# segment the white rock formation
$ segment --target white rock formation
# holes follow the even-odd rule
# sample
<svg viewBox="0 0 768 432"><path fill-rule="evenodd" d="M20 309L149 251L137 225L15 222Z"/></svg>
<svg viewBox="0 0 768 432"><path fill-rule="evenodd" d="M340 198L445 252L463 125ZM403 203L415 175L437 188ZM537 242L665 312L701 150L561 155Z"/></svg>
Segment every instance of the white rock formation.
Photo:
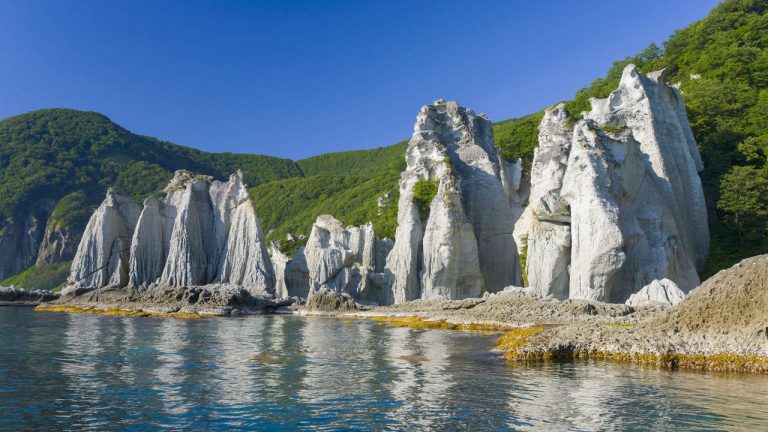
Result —
<svg viewBox="0 0 768 432"><path fill-rule="evenodd" d="M214 241L214 218L213 208L209 191L209 179L193 177L180 182L175 178L173 187L179 186L183 189L180 202L176 209L176 214L168 248L168 255L159 284L171 286L190 286L203 285L212 281L218 256Z"/></svg>
<svg viewBox="0 0 768 432"><path fill-rule="evenodd" d="M672 281L668 279L655 280L648 285L644 286L641 290L636 293L631 295L625 304L633 307L652 306L656 306L660 305L667 306L672 306L677 304L684 299L685 293Z"/></svg>
<svg viewBox="0 0 768 432"><path fill-rule="evenodd" d="M242 173L238 173L230 177L228 182L213 182L210 189L215 204L214 208L215 256L219 257L218 269L215 273L217 283L226 283L251 287L261 287L260 294L266 294L275 283L266 247L249 193L243 182Z"/></svg>
<svg viewBox="0 0 768 432"><path fill-rule="evenodd" d="M523 245L527 241L526 268L529 284L543 296L551 295L560 299L568 298L570 281L569 268L571 254L570 207L560 196L571 146L572 132L568 126L567 113L563 105L559 105L551 109L546 110L539 128L539 145L536 149L532 166L529 204L515 226L515 239Z"/></svg>
<svg viewBox="0 0 768 432"><path fill-rule="evenodd" d="M602 100L592 99L593 109L584 116L602 125L607 124L625 126L630 129L634 137L640 144L640 149L655 175L655 185L676 222L685 251L698 269L703 269L709 252L709 234L704 195L698 172L703 170L702 160L688 121L684 103L679 90L666 84L664 70L644 76L637 71L634 65L628 65L624 70L619 88L607 98Z"/></svg>
<svg viewBox="0 0 768 432"><path fill-rule="evenodd" d="M130 239L139 215L139 207L131 197L110 188L107 192L105 199L91 217L82 236L78 249L71 266L68 288L64 293L84 288L99 288L107 285L112 281L120 283L124 282L128 272L128 262Z"/></svg>
<svg viewBox="0 0 768 432"><path fill-rule="evenodd" d="M276 244L272 243L269 247L269 252L276 280L275 287L275 296L278 298L295 297L307 298L309 291L309 273L304 252L305 246L300 246L294 257L287 256L280 251Z"/></svg>
<svg viewBox="0 0 768 432"><path fill-rule="evenodd" d="M151 285L179 287L200 286L208 284L242 286L254 294L268 295L274 292L274 276L253 206L240 172L231 176L228 182L211 181L207 176L195 176L179 170L165 190L167 197L160 199L153 197L146 199L141 214L131 199L110 191L105 201L91 218L73 263L71 281L77 287L96 288L107 285L119 287L129 286L141 289Z"/></svg>
<svg viewBox="0 0 768 432"><path fill-rule="evenodd" d="M438 101L432 105L424 106L418 116L406 155L407 167L401 176L397 231L394 248L387 260L387 270L390 287L387 297L388 303L399 303L420 298L458 299L479 296L485 291L494 292L521 282L516 247L512 236L515 214L510 206L510 197L516 178L513 165L499 164L500 159L495 145L490 121L483 115L479 115L452 102ZM414 201L414 186L423 181L436 181L437 191L426 213Z"/></svg>
<svg viewBox="0 0 768 432"><path fill-rule="evenodd" d="M515 227L516 239L527 239L526 267L529 285L543 297L574 298L623 303L629 296L654 280L668 278L686 292L698 285L697 268L701 269L707 257L709 239L702 187L698 174L702 168L700 156L688 125L682 100L678 91L663 82L663 74L640 75L631 64L624 71L619 88L604 100L592 100L593 109L573 125L562 104L546 111L539 129L539 145L533 161L529 205Z"/></svg>
<svg viewBox="0 0 768 432"><path fill-rule="evenodd" d="M358 227L344 227L341 222L328 215L320 215L311 230L306 246L303 251L309 276L309 290L308 297L323 289L329 289L336 292L348 294L358 301L379 304L383 303L381 284L384 280L382 265L391 248L391 241L387 239L378 239L375 235L372 224L368 224Z"/></svg>

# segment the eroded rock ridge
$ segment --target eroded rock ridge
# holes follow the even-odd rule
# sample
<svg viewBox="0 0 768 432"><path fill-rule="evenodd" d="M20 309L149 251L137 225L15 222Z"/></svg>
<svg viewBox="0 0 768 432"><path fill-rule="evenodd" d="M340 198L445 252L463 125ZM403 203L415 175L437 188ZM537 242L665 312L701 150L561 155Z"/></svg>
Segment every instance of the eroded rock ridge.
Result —
<svg viewBox="0 0 768 432"><path fill-rule="evenodd" d="M240 172L232 175L227 182L213 181L207 176L195 176L185 171L178 171L166 189L164 198L149 197L145 200L143 210L129 197L110 188L105 200L90 219L73 262L68 290L78 292L107 286L132 288L142 290L153 285L172 287L202 286L211 284L241 286L247 288L253 294L268 295L274 292L275 279L253 205Z"/></svg>
<svg viewBox="0 0 768 432"><path fill-rule="evenodd" d="M562 104L546 110L539 129L539 144L533 161L529 204L515 229L516 237L527 244L526 270L530 287L546 297L585 299L609 302L622 302L655 280L669 279L686 293L699 284L698 270L702 269L708 253L709 236L703 191L698 172L703 169L701 158L688 123L681 95L677 89L664 83L662 71L644 76L630 64L624 71L619 87L607 99L591 99L592 110L583 114L583 119L574 122Z"/></svg>
<svg viewBox="0 0 768 432"><path fill-rule="evenodd" d="M521 276L515 243L512 235L515 215L510 204L508 182L515 179L502 173L503 164L495 146L491 122L483 115L460 106L455 102L438 101L431 105L424 106L418 116L406 155L407 169L401 174L397 229L394 248L387 259L386 265L389 285L386 294L388 303L398 303L418 299L459 299L479 296L486 292L497 292L508 286L521 284ZM433 195L423 196L432 187Z"/></svg>

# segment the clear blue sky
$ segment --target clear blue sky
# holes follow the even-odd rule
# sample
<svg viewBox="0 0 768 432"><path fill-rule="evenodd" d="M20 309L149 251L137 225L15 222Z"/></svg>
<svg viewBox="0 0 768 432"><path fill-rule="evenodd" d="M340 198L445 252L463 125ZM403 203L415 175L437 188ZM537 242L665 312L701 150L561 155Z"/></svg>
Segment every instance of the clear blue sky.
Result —
<svg viewBox="0 0 768 432"><path fill-rule="evenodd" d="M458 101L497 120L521 116L572 96L576 90L604 73L612 61L640 51L651 42L661 42L675 30L705 16L718 0L449 1L296 1L292 2L222 1L68 1L0 0L0 119L40 108L62 107L101 112L131 131L206 150L266 154L296 159L326 152L385 146L409 137L420 106L439 98Z"/></svg>

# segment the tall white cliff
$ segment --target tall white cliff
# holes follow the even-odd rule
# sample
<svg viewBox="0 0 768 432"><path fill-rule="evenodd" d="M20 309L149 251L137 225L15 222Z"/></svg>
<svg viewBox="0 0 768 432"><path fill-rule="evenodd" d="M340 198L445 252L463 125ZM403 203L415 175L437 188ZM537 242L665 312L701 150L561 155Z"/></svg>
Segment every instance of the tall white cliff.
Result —
<svg viewBox="0 0 768 432"><path fill-rule="evenodd" d="M113 283L122 285L127 284L129 251L132 233L136 225L140 210L131 197L110 188L107 192L105 199L91 217L85 229L71 267L70 284L77 288L99 288Z"/></svg>
<svg viewBox="0 0 768 432"><path fill-rule="evenodd" d="M664 83L662 72L644 76L630 65L625 68L619 87L606 99L593 99L591 111L574 123L561 104L546 111L539 128L539 144L533 161L529 204L515 228L516 239L527 241L526 269L530 286L544 296L622 302L653 280L670 279L686 292L699 284L697 269L701 270L708 254L709 237L703 191L698 173L704 167L688 122L679 90Z"/></svg>
<svg viewBox="0 0 768 432"><path fill-rule="evenodd" d="M141 212L130 197L119 195L110 190L105 201L94 214L89 222L72 266L71 283L82 288L97 288L108 285L141 289L153 284L178 287L217 284L241 285L253 293L268 295L274 292L275 279L253 205L240 172L231 176L227 182L212 181L209 177L193 175L179 170L165 190L165 198L148 197ZM110 259L120 263L104 267L103 263ZM108 248L123 251L119 255ZM96 268L101 268L100 272L92 273Z"/></svg>
<svg viewBox="0 0 768 432"><path fill-rule="evenodd" d="M507 286L520 283L519 262L512 232L516 216L510 204L509 182L515 178L502 170L508 166L501 161L494 142L491 122L484 116L451 102L438 101L431 105L424 106L418 116L406 155L407 169L401 174L397 229L394 248L388 257L386 266L389 279L388 302L397 303L423 298L459 299L480 296L484 291L495 292ZM414 188L426 181L435 183L436 191L426 211L415 200Z"/></svg>

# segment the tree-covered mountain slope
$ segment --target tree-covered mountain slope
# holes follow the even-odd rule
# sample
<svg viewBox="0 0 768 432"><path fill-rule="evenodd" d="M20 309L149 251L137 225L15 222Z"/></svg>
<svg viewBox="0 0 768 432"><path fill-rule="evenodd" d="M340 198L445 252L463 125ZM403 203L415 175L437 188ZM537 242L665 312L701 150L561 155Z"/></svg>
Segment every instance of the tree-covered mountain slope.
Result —
<svg viewBox="0 0 768 432"><path fill-rule="evenodd" d="M634 63L644 73L667 68L667 82L678 84L683 94L689 120L706 168L701 174L707 202L712 239L710 256L704 276L709 276L749 256L768 252L768 0L726 0L711 11L707 17L676 32L660 47L654 44L636 55L614 62L605 76L578 90L573 100L566 101L567 110L577 118L590 109L590 97L605 98L618 86L622 71L627 64ZM495 124L496 140L507 159L520 157L527 163L533 156L540 113Z"/></svg>
<svg viewBox="0 0 768 432"><path fill-rule="evenodd" d="M317 215L328 212L349 225L372 221L379 235L394 235L398 178L404 166L405 142L378 149L324 154L295 162L266 156L208 153L131 133L96 113L54 109L33 112L0 121L0 279L26 270L31 264L50 265L67 260L67 254L51 246L63 244L60 239L78 236L93 207L102 199L106 186L117 185L138 198L157 192L168 180L174 170L183 168L222 179L236 169L244 170L264 230L270 240L282 239L286 233L307 234ZM747 256L768 252L768 51L768 0L727 0L711 11L707 17L677 32L660 47L652 44L642 52L614 63L605 76L576 92L574 99L566 102L570 113L576 117L589 108L589 97L605 97L617 86L624 65L634 62L643 73L667 67L668 81L679 84L685 99L688 115L706 167L701 174L708 206L712 236L712 250L705 277ZM541 112L493 124L497 144L506 159L522 158L524 169L530 165L536 145ZM63 249L72 253L72 240ZM558 102L542 100L542 106ZM39 249L51 252L40 257Z"/></svg>
<svg viewBox="0 0 768 432"><path fill-rule="evenodd" d="M118 186L140 200L152 193L158 193L171 177L174 170L185 169L223 179L237 169L244 170L248 184L256 185L278 179L302 175L298 166L291 160L257 155L213 154L131 133L101 114L65 109L46 109L0 120L0 279L5 279L26 269L35 263L39 264L37 275L48 265L70 260L74 254L81 233L93 209L101 201L108 186Z"/></svg>

